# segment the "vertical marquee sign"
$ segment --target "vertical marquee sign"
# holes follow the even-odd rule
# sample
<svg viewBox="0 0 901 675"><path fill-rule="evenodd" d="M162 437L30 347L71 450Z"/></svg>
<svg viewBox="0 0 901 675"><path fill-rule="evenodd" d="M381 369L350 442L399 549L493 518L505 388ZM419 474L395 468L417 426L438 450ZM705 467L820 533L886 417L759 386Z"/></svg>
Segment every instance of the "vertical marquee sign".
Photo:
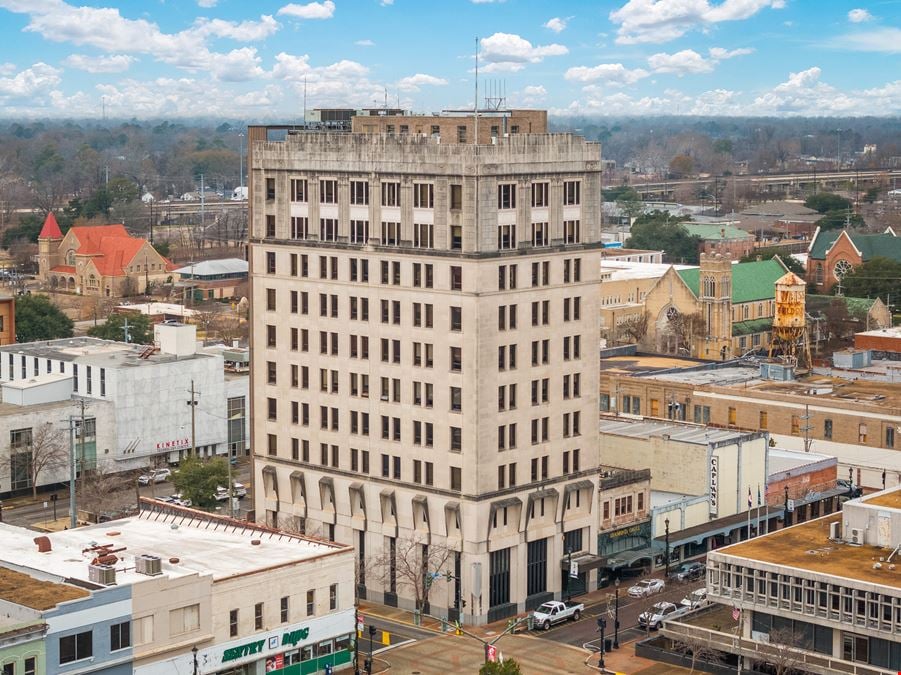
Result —
<svg viewBox="0 0 901 675"><path fill-rule="evenodd" d="M709 469L709 514L716 516L718 513L718 486L719 482L718 459L717 455L711 455Z"/></svg>

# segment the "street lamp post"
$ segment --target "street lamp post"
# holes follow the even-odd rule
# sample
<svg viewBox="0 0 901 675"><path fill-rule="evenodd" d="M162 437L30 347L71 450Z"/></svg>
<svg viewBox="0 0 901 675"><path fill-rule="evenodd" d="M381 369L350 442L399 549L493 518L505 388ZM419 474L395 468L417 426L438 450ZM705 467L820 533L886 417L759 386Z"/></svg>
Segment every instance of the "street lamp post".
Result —
<svg viewBox="0 0 901 675"><path fill-rule="evenodd" d="M571 582L570 578L572 567L572 551L571 547L567 546L566 553L567 551L567 568L565 574L565 594L567 598L567 602L570 602L572 598L571 593Z"/></svg>
<svg viewBox="0 0 901 675"><path fill-rule="evenodd" d="M605 641L606 619L601 617L597 619L598 629L601 634L600 645L600 649L599 668L605 669Z"/></svg>
<svg viewBox="0 0 901 675"><path fill-rule="evenodd" d="M670 553L669 530L669 518L665 518L665 578L669 578L670 564Z"/></svg>
<svg viewBox="0 0 901 675"><path fill-rule="evenodd" d="M373 645L373 641L376 630L375 626L371 625L368 627L369 641L369 654L364 664L367 675L371 675L373 663L372 664Z"/></svg>
<svg viewBox="0 0 901 675"><path fill-rule="evenodd" d="M613 647L619 650L618 631L620 624L618 617L619 607L619 587L620 581L618 577L615 581L615 598L614 621L614 638Z"/></svg>
<svg viewBox="0 0 901 675"><path fill-rule="evenodd" d="M193 675L198 675L198 667L197 654L198 650L195 644L192 648L193 664Z"/></svg>

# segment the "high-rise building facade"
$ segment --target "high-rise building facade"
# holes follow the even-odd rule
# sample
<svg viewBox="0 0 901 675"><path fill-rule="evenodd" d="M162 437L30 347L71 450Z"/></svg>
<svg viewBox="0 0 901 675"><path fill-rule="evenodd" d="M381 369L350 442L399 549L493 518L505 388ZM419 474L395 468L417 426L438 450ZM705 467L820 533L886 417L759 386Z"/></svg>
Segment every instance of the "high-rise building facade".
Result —
<svg viewBox="0 0 901 675"><path fill-rule="evenodd" d="M430 611L476 623L509 615L568 590L596 583L596 563L598 464L598 287L600 271L600 146L571 135L516 135L492 145L444 144L432 137L290 132L277 141L256 140L250 150L253 436L257 519L354 545L358 555L358 591L370 599L409 607L427 597ZM397 556L416 556L426 594L411 589L418 573L403 575L413 562ZM569 581L569 557L584 563ZM250 128L248 138L266 139L265 129Z"/></svg>

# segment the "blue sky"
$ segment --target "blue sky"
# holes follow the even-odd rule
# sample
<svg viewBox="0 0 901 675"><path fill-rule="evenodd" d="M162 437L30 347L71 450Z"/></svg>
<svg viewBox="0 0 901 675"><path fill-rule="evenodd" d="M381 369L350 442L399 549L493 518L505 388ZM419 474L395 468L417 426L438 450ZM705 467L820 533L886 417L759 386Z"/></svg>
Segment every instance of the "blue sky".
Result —
<svg viewBox="0 0 901 675"><path fill-rule="evenodd" d="M508 106L544 107L557 114L849 115L901 113L901 0L618 0L614 1L470 0L327 0L294 3L238 0L108 0L83 4L61 0L0 0L0 116L97 117L103 101L108 116L142 118L208 116L278 120L294 120L302 109L304 88L308 107L383 105L386 89L389 103L421 112L472 105L477 35L481 89L504 87Z"/></svg>

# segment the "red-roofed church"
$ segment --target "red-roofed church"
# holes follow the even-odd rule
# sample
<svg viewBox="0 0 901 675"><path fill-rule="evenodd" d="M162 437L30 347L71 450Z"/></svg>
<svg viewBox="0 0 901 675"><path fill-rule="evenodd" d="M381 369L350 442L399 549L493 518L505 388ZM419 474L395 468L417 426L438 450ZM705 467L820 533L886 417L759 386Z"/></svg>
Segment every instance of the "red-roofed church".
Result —
<svg viewBox="0 0 901 675"><path fill-rule="evenodd" d="M175 266L166 258L158 253L147 240L130 236L121 224L72 227L64 236L52 211L47 217L38 238L39 250L39 278L53 288L84 295L119 297L145 293L148 287L168 281Z"/></svg>

